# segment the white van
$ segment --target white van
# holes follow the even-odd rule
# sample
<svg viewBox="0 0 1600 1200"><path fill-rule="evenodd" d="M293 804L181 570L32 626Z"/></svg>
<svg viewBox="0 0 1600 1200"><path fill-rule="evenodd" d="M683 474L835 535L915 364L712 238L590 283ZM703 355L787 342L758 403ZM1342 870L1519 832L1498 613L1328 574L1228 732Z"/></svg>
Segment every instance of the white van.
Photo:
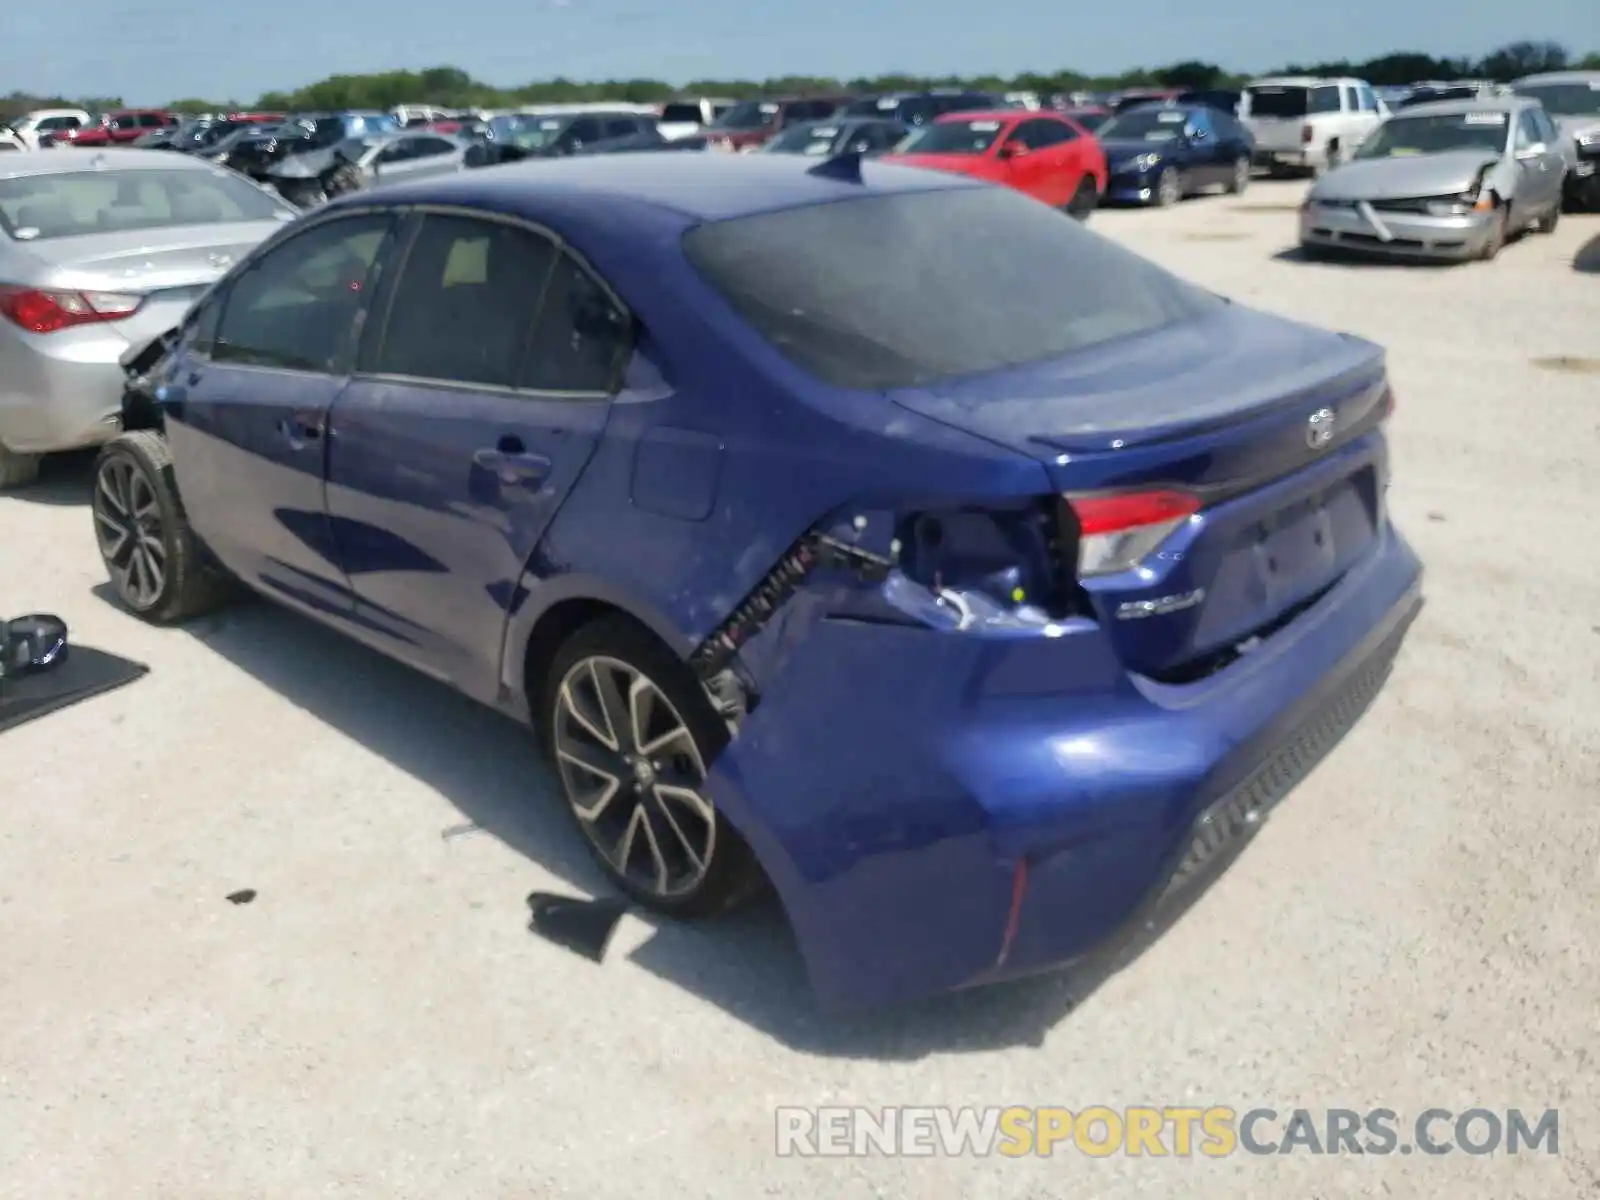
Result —
<svg viewBox="0 0 1600 1200"><path fill-rule="evenodd" d="M1276 172L1289 168L1321 173L1347 159L1357 147L1390 113L1366 81L1352 78L1268 77L1251 82L1243 91L1239 112L1254 137L1256 163Z"/></svg>

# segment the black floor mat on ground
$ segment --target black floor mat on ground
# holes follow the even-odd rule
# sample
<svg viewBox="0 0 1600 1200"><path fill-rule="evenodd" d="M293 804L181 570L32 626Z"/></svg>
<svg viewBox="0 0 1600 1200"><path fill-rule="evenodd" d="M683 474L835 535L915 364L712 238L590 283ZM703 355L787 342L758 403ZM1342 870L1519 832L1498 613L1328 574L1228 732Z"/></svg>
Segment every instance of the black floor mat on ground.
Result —
<svg viewBox="0 0 1600 1200"><path fill-rule="evenodd" d="M65 660L40 672L0 679L0 732L83 700L131 683L149 672L148 666L95 648L72 644Z"/></svg>

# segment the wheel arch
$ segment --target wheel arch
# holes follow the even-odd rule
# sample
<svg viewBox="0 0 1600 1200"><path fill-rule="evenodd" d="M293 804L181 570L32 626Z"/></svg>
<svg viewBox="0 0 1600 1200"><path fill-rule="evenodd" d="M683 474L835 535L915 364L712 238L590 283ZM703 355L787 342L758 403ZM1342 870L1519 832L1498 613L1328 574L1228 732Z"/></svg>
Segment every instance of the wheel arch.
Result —
<svg viewBox="0 0 1600 1200"><path fill-rule="evenodd" d="M534 593L527 596L509 612L502 646L500 688L515 715L533 724L542 680L561 644L581 626L604 616L619 615L632 621L660 642L675 656L686 660L696 643L676 628L649 603L621 592L601 579L586 577L559 577L539 582Z"/></svg>

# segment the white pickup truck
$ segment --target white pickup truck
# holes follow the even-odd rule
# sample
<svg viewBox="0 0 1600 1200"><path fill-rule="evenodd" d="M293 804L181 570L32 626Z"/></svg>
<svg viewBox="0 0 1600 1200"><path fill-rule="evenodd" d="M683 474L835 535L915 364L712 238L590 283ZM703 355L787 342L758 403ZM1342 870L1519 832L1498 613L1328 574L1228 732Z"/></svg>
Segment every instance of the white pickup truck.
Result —
<svg viewBox="0 0 1600 1200"><path fill-rule="evenodd" d="M1343 162L1377 125L1391 114L1366 81L1352 78L1301 77L1263 77L1244 88L1239 113L1254 136L1256 163L1275 173L1293 169L1319 173Z"/></svg>

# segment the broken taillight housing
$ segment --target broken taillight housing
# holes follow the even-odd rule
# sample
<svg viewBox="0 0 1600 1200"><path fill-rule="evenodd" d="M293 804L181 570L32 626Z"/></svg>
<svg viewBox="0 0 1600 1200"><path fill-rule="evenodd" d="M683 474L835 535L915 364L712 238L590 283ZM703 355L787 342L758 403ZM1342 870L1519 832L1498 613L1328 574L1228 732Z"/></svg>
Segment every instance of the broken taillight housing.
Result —
<svg viewBox="0 0 1600 1200"><path fill-rule="evenodd" d="M1062 519L1076 525L1076 572L1079 579L1118 573L1135 567L1202 508L1199 497L1180 489L1156 489L1102 494L1080 494L1064 496L1067 510Z"/></svg>
<svg viewBox="0 0 1600 1200"><path fill-rule="evenodd" d="M1057 616L1070 607L1073 593L1060 571L1058 533L1052 514L1042 505L1032 503L1014 508L976 508L923 512L903 517L898 526L896 565L905 576L937 595L975 593L1004 608L1028 607Z"/></svg>
<svg viewBox="0 0 1600 1200"><path fill-rule="evenodd" d="M141 296L115 293L48 290L0 284L0 314L25 331L37 334L47 334L71 327L123 319L137 311L143 300Z"/></svg>

